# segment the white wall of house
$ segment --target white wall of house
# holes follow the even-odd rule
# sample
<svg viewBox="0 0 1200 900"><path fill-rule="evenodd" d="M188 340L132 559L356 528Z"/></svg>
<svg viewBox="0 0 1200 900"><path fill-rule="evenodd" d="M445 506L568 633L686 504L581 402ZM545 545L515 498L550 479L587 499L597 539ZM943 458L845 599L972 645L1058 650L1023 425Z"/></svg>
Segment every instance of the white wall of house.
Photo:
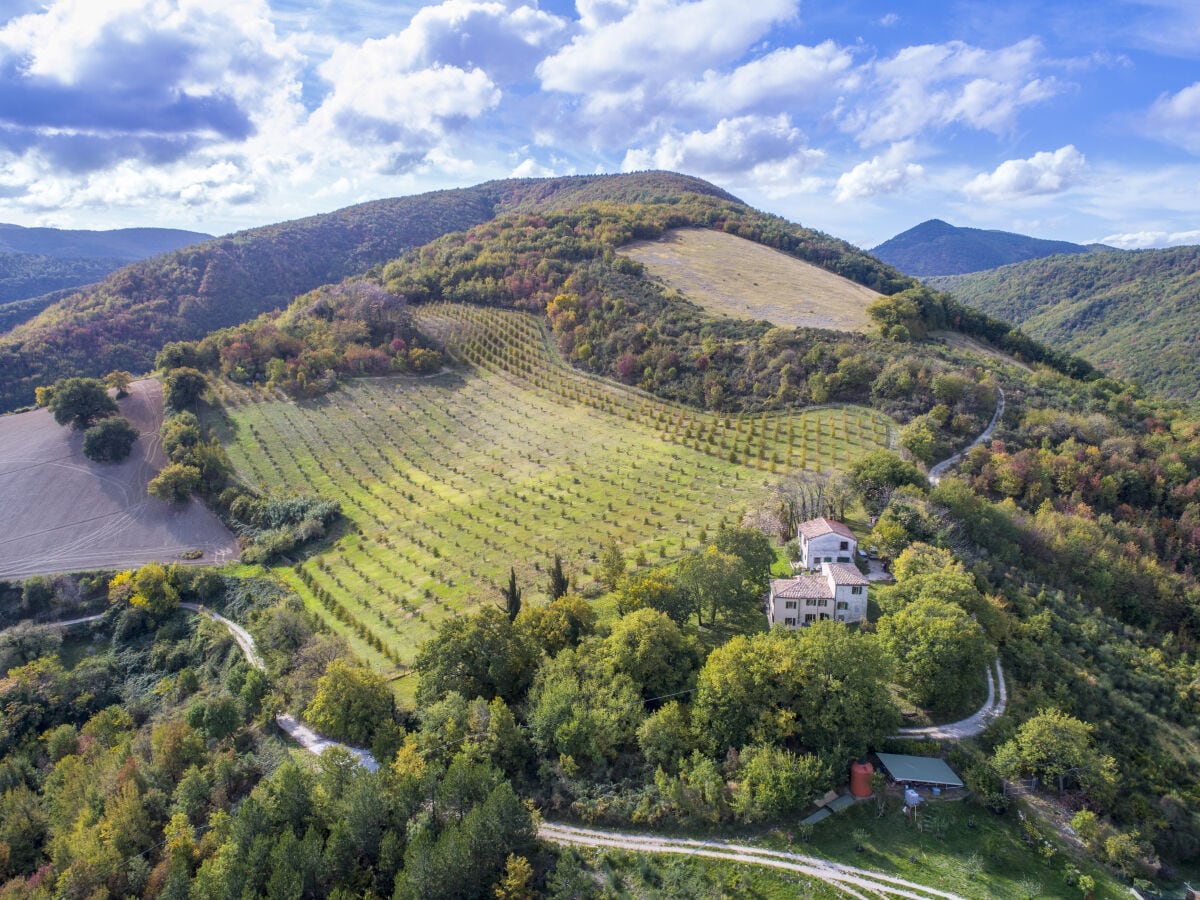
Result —
<svg viewBox="0 0 1200 900"><path fill-rule="evenodd" d="M848 622L865 621L867 617L868 585L846 585L836 585L834 589L833 611L835 620Z"/></svg>
<svg viewBox="0 0 1200 900"><path fill-rule="evenodd" d="M857 544L857 540L834 533L830 533L810 539L800 535L801 564L804 569L819 569L821 562L853 562Z"/></svg>

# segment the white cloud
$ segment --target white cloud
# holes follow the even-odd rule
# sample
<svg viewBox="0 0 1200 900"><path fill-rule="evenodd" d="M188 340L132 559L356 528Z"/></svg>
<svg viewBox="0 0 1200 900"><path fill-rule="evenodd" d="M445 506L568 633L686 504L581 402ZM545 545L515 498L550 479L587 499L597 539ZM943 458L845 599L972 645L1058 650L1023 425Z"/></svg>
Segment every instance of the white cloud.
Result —
<svg viewBox="0 0 1200 900"><path fill-rule="evenodd" d="M1191 230L1178 232L1156 231L1143 231L1112 234L1101 238L1099 242L1108 245L1123 249L1142 249L1146 248L1179 246L1200 244L1200 230Z"/></svg>
<svg viewBox="0 0 1200 900"><path fill-rule="evenodd" d="M699 73L708 68L733 62L776 23L794 16L798 0L759 0L751 5L739 0L638 0L629 4L584 4L590 15L582 22L583 30L569 44L542 61L537 70L544 89L590 95L635 94L646 89L646 82L671 78L683 73ZM594 15L600 6L610 15L601 18ZM619 18L611 17L618 9L626 13Z"/></svg>
<svg viewBox="0 0 1200 900"><path fill-rule="evenodd" d="M113 0L101 4L82 0L58 0L38 12L8 20L0 30L0 152L41 157L53 170L80 173L110 168L129 158L161 166L221 142L242 142L296 115L298 55L276 36L266 0Z"/></svg>
<svg viewBox="0 0 1200 900"><path fill-rule="evenodd" d="M845 202L901 192L912 183L922 178L924 174L924 167L911 161L915 148L913 141L905 141L891 145L886 152L856 166L838 178L834 197L840 202Z"/></svg>
<svg viewBox="0 0 1200 900"><path fill-rule="evenodd" d="M737 113L767 105L777 106L784 104L793 107L814 102L853 84L852 55L829 40L815 47L797 46L779 49L742 65L727 73L709 70L697 81L676 83L669 89L676 102L721 115Z"/></svg>
<svg viewBox="0 0 1200 900"><path fill-rule="evenodd" d="M779 190L798 179L824 155L805 146L804 134L794 127L787 116L782 114L774 117L745 116L720 120L711 130L669 134L662 137L655 147L628 150L622 165L622 170L665 169L683 171L705 177L724 179Z"/></svg>
<svg viewBox="0 0 1200 900"><path fill-rule="evenodd" d="M1152 135L1170 143L1176 144L1194 152L1200 153L1200 80L1174 94L1164 94L1157 99L1150 109L1146 119L1146 126Z"/></svg>
<svg viewBox="0 0 1200 900"><path fill-rule="evenodd" d="M1000 202L1034 196L1060 193L1075 185L1085 168L1085 156L1073 145L1067 145L1052 152L1039 152L1027 159L1007 160L990 173L980 173L964 186L963 191L970 197L987 201Z"/></svg>
<svg viewBox="0 0 1200 900"><path fill-rule="evenodd" d="M993 52L958 41L907 47L890 59L873 64L870 73L874 90L864 92L865 100L846 115L843 125L865 145L905 139L931 129L958 123L977 129L1000 133L1013 129L1020 108L1046 100L1062 90L1056 80L1038 75L1042 48L1037 38L1031 38Z"/></svg>
<svg viewBox="0 0 1200 900"><path fill-rule="evenodd" d="M899 23L901 17L896 12L889 12L879 19L878 24L883 27L891 27Z"/></svg>

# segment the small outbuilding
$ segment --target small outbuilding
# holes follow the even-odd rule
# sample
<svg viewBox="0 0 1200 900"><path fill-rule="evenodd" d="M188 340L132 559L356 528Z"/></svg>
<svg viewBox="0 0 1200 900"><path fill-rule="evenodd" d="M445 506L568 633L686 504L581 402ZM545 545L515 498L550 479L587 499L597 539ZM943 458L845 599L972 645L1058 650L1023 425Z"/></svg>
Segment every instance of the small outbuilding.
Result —
<svg viewBox="0 0 1200 900"><path fill-rule="evenodd" d="M940 759L909 755L876 753L882 767L893 781L904 784L944 788L963 788L963 783L946 762Z"/></svg>

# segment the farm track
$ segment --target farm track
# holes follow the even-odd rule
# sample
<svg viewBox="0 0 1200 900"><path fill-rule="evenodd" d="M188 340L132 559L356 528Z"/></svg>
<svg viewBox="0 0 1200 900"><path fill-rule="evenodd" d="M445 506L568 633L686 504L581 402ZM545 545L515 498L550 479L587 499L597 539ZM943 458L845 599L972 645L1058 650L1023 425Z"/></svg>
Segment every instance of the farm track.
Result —
<svg viewBox="0 0 1200 900"><path fill-rule="evenodd" d="M709 858L750 864L796 872L828 884L847 896L855 898L876 897L900 897L912 900L962 900L958 895L880 872L841 864L822 858L719 840L696 840L577 827L558 823L541 822L538 829L539 837L557 844L626 850L631 852L671 854Z"/></svg>
<svg viewBox="0 0 1200 900"><path fill-rule="evenodd" d="M436 303L416 310L422 328L441 339L460 366L432 377L354 378L338 391L313 401L292 402L265 391L222 382L216 385L234 425L228 451L241 477L264 488L315 492L339 501L353 527L327 553L277 572L356 652L388 675L407 672L417 645L445 618L491 601L512 565L530 594L536 591L545 564L556 551L583 582L601 546L613 540L632 558L671 559L756 502L774 476L803 467L826 469L843 466L893 439L892 421L871 410L837 407L753 416L718 416L664 401L566 366L538 319L518 312Z"/></svg>

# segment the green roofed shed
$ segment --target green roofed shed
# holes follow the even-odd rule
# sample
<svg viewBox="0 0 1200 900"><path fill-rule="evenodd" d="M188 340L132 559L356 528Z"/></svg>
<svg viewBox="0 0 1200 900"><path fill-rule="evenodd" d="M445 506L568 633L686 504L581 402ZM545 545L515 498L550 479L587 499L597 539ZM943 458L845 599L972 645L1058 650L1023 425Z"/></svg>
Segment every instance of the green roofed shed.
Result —
<svg viewBox="0 0 1200 900"><path fill-rule="evenodd" d="M962 781L944 761L939 759L909 755L877 753L880 763L894 781L902 783L932 785L942 787L963 787Z"/></svg>

